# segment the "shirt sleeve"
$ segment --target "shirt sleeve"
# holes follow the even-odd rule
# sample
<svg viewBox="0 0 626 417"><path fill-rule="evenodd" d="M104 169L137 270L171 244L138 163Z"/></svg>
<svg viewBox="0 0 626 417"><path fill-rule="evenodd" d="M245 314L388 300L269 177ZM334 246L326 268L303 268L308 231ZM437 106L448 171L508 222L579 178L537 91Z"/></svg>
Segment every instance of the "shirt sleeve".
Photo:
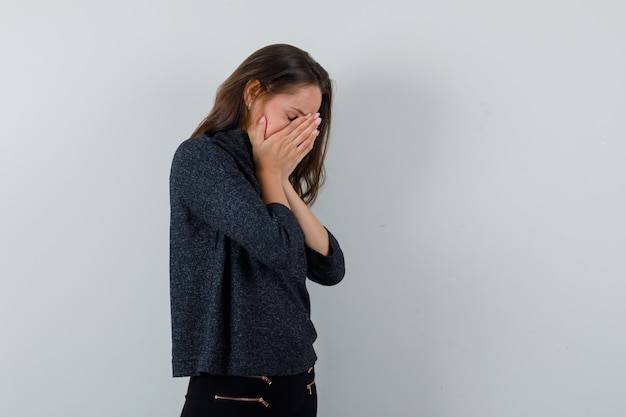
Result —
<svg viewBox="0 0 626 417"><path fill-rule="evenodd" d="M329 236L330 252L328 256L322 254L307 246L306 248L307 264L307 275L309 279L317 283L328 286L337 284L342 280L345 274L345 266L343 253L336 238L327 230Z"/></svg>
<svg viewBox="0 0 626 417"><path fill-rule="evenodd" d="M210 145L200 138L186 140L180 145L174 156L170 178L171 199L180 199L180 203L171 205L186 208L194 218L204 221L213 229L221 232L244 248L258 261L272 268L279 269L288 267L298 261L298 252L304 243L304 235L291 211L286 206L276 203L266 205L255 188L241 171L230 155L219 147Z"/></svg>

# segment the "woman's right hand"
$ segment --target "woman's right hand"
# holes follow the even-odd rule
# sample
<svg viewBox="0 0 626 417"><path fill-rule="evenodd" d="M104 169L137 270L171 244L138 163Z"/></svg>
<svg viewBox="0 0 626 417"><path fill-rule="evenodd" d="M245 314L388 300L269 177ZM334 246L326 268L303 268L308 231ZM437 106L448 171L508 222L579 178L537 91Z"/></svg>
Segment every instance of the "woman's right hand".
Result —
<svg viewBox="0 0 626 417"><path fill-rule="evenodd" d="M286 180L300 162L312 149L316 138L319 133L317 128L322 121L318 113L296 118L284 128L266 138L267 121L265 116L261 117L254 131L254 135L251 139L253 150L253 157L256 167L257 176L261 175L280 176L280 180Z"/></svg>

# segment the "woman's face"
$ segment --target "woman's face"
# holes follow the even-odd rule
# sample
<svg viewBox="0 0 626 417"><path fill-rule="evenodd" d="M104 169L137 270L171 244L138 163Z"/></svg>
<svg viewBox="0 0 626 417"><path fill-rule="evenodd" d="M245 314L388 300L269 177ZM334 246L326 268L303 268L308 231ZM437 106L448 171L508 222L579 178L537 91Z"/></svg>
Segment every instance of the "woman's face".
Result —
<svg viewBox="0 0 626 417"><path fill-rule="evenodd" d="M268 137L284 128L297 117L317 113L321 105L322 97L319 87L312 85L305 85L289 93L284 93L273 95L260 95L256 100L250 100L246 102L251 104L249 121L246 130L250 135L253 131L256 124L262 116L266 116L267 124L265 137Z"/></svg>

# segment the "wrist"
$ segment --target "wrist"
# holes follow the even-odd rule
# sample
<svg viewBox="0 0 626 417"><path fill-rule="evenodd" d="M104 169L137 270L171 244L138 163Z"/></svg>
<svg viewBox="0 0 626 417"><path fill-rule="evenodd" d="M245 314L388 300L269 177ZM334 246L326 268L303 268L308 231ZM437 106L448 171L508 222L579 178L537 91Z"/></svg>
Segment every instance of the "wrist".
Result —
<svg viewBox="0 0 626 417"><path fill-rule="evenodd" d="M284 179L282 185L284 190L286 194L295 196L299 198L299 196L295 190L295 189L289 179L287 178L288 179Z"/></svg>
<svg viewBox="0 0 626 417"><path fill-rule="evenodd" d="M283 178L282 173L278 170L264 168L260 168L256 170L255 174L258 180L277 182L282 183Z"/></svg>

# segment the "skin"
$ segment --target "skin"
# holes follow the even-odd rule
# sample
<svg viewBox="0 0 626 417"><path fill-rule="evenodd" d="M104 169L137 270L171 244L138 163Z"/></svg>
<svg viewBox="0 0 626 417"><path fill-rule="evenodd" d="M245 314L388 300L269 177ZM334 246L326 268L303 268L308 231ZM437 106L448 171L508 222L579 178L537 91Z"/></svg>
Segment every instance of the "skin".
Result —
<svg viewBox="0 0 626 417"><path fill-rule="evenodd" d="M256 169L256 175L261 187L262 197L266 204L275 203L283 204L293 212L304 233L306 245L322 254L328 255L330 250L327 231L295 191L288 179L293 170L313 147L314 142L319 133L317 129L321 121L318 111L321 104L321 91L316 85L306 85L298 87L291 92L273 95L260 94L260 83L254 80L248 83L244 92L244 100L250 107L249 122L245 128L251 141Z"/></svg>

